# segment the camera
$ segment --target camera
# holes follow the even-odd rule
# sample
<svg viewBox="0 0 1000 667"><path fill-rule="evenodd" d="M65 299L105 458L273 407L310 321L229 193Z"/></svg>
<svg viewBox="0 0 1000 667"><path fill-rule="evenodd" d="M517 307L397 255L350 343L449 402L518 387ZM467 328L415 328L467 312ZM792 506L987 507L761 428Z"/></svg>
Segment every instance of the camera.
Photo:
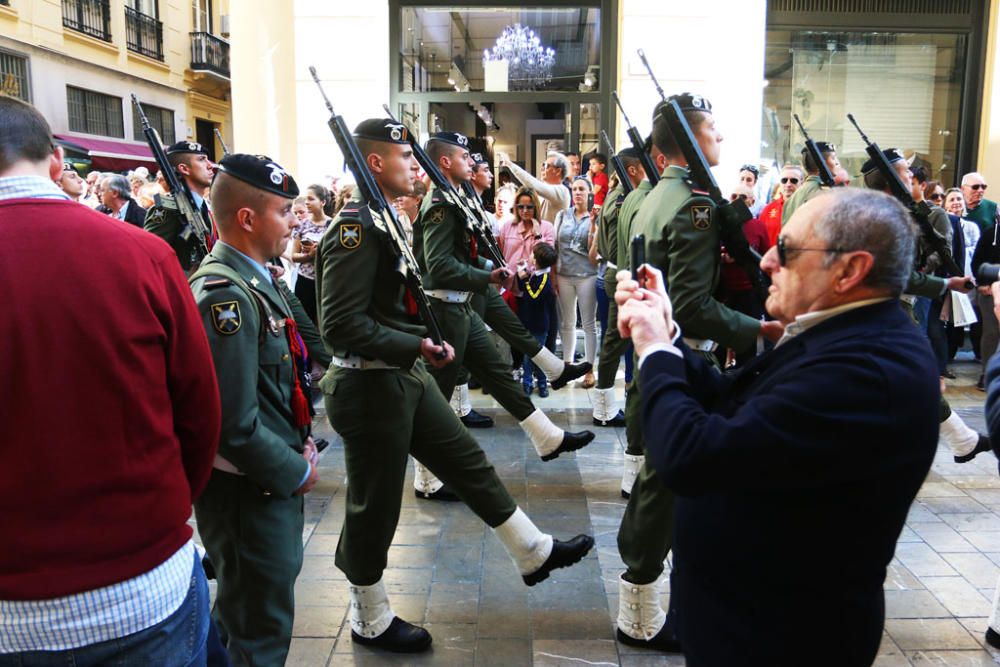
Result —
<svg viewBox="0 0 1000 667"><path fill-rule="evenodd" d="M976 281L979 286L987 286L1000 280L1000 264L983 263L979 267L976 274Z"/></svg>

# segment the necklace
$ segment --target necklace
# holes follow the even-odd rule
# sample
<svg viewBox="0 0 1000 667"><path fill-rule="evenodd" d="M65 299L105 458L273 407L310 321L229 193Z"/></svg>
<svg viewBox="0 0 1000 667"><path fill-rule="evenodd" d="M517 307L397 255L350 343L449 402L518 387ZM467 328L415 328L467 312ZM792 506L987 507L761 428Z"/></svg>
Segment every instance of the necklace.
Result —
<svg viewBox="0 0 1000 667"><path fill-rule="evenodd" d="M542 281L539 284L537 290L532 290L530 283L530 279L525 283L525 287L531 299L537 299L538 297L544 289L544 288L547 283L548 273L543 275Z"/></svg>

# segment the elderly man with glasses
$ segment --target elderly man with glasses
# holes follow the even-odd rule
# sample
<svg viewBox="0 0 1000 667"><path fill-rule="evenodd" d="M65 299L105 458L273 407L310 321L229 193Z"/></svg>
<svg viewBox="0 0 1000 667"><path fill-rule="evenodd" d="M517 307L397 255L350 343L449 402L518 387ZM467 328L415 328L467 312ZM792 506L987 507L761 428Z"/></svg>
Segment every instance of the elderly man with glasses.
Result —
<svg viewBox="0 0 1000 667"><path fill-rule="evenodd" d="M764 207L760 213L759 217L766 227L768 232L768 247L774 245L780 232L784 206L806 177L800 166L788 164L782 167L780 177L780 187L778 195Z"/></svg>
<svg viewBox="0 0 1000 667"><path fill-rule="evenodd" d="M962 176L961 187L967 209L965 217L977 223L983 233L997 222L998 204L984 197L988 186L983 176L975 171Z"/></svg>
<svg viewBox="0 0 1000 667"><path fill-rule="evenodd" d="M936 407L940 396L936 364L924 338L900 307L898 298L909 276L916 241L908 212L886 194L846 188L815 197L797 211L760 264L773 280L766 308L786 329L775 348L749 363L740 373L723 375L685 345L660 273L646 264L644 290L624 271L618 281L619 327L632 340L639 358L642 413L648 460L664 484L676 493L671 603L676 609L676 631L689 665L799 665L807 653L810 666L869 666L878 653L885 617L883 582L910 505L930 468L937 445ZM816 634L840 638L815 651Z"/></svg>
<svg viewBox="0 0 1000 667"><path fill-rule="evenodd" d="M564 183L570 170L569 162L563 154L556 152L549 152L542 166L542 179L540 180L518 165L514 163L506 153L498 152L497 156L501 167L507 167L518 181L523 185L535 190L541 200L538 215L539 219L550 223L554 221L557 214L571 206L571 193Z"/></svg>

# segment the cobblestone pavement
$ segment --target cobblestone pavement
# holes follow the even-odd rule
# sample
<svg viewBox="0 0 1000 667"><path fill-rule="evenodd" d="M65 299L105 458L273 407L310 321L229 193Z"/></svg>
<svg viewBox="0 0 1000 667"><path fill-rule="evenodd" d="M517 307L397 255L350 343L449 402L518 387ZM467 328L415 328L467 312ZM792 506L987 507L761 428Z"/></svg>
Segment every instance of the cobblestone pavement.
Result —
<svg viewBox="0 0 1000 667"><path fill-rule="evenodd" d="M307 500L304 566L296 588L296 618L289 666L404 664L411 665L621 665L625 666L684 665L683 657L649 653L619 645L614 640L618 576L622 568L614 538L626 504L618 495L625 435L622 429L599 428L596 440L584 450L544 464L538 459L513 419L488 397L474 391L474 405L497 420L494 429L473 431L515 499L543 530L563 538L590 531L597 541L597 549L575 567L561 570L534 588L525 587L496 537L462 504L415 500L410 475L385 579L394 611L406 620L425 625L434 637L433 651L419 656L388 655L352 645L347 617L347 582L333 561L342 520L345 485L342 444L319 413L316 432L332 441L322 456L321 481ZM875 666L888 667L911 665L1000 665L1000 652L985 649L983 637L1000 568L1000 479L995 458L987 453L969 464L955 464L948 449L941 445L932 470L910 512L885 582L887 617L883 644ZM972 427L983 429L983 394L974 388L980 365L969 360L952 365L959 378L949 382L947 397ZM562 428L590 428L591 402L589 391L572 386L537 402Z"/></svg>

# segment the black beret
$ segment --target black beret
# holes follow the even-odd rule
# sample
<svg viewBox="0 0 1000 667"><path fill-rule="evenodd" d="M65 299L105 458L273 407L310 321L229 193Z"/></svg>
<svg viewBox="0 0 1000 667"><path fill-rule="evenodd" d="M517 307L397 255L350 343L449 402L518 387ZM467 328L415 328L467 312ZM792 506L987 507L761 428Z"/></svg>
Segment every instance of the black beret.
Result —
<svg viewBox="0 0 1000 667"><path fill-rule="evenodd" d="M405 125L395 122L391 119L385 118L376 118L363 121L354 129L354 137L387 143L404 144L409 143L409 132Z"/></svg>
<svg viewBox="0 0 1000 667"><path fill-rule="evenodd" d="M469 140L465 135L454 132L438 132L431 135L431 140L439 141L454 145L463 148L468 149L469 145Z"/></svg>
<svg viewBox="0 0 1000 667"><path fill-rule="evenodd" d="M626 147L619 151L618 158L635 160L640 159L640 153L633 147Z"/></svg>
<svg viewBox="0 0 1000 667"><path fill-rule="evenodd" d="M166 149L166 154L170 155L186 153L191 153L195 154L208 155L208 153L200 143L185 141L180 141L173 144Z"/></svg>
<svg viewBox="0 0 1000 667"><path fill-rule="evenodd" d="M76 170L74 166L69 162L64 160L62 170L64 172L76 172Z"/></svg>
<svg viewBox="0 0 1000 667"><path fill-rule="evenodd" d="M712 112L712 105L708 99L700 95L685 92L685 93L676 94L669 97L667 101L676 101L680 107L682 111L700 111L710 113Z"/></svg>
<svg viewBox="0 0 1000 667"><path fill-rule="evenodd" d="M488 162L485 158L482 153L471 153L470 155L475 165L479 166L480 165L488 164Z"/></svg>
<svg viewBox="0 0 1000 667"><path fill-rule="evenodd" d="M836 152L836 148L835 144L829 142L821 141L816 141L815 143L820 153L829 153ZM801 152L804 157L809 151L804 147Z"/></svg>
<svg viewBox="0 0 1000 667"><path fill-rule="evenodd" d="M882 152L887 161L891 164L905 159L902 153L896 148L889 148L882 151ZM865 174L876 170L873 160L869 159L862 165L861 170L864 175Z"/></svg>
<svg viewBox="0 0 1000 667"><path fill-rule="evenodd" d="M295 180L279 165L267 156L235 153L226 156L218 165L218 170L262 190L287 198L293 198L298 196L300 192Z"/></svg>

